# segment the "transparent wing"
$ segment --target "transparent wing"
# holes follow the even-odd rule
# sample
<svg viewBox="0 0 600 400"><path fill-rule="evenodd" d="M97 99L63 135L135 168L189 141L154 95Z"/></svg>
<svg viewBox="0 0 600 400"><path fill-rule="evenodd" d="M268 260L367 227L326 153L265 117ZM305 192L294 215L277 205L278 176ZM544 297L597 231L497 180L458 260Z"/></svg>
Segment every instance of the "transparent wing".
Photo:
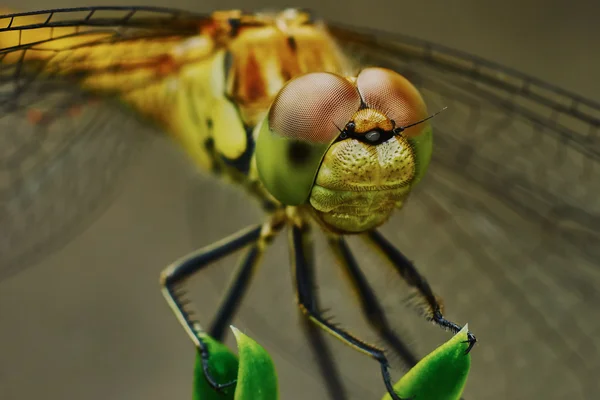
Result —
<svg viewBox="0 0 600 400"><path fill-rule="evenodd" d="M97 7L54 10L0 16L0 175L0 279L23 270L51 251L65 244L84 228L109 205L124 177L133 157L151 138L152 126L120 103L115 93L103 93L95 97L80 87L80 82L87 76L107 71L128 61L126 52L114 54L104 66L78 54L109 44L142 39L159 42L160 37L175 41L196 32L202 17L177 11L144 7L132 8ZM145 46L148 57L163 51L159 46ZM74 55L73 49L81 52ZM140 54L131 54L132 59Z"/></svg>
<svg viewBox="0 0 600 400"><path fill-rule="evenodd" d="M467 396L474 399L519 398L592 398L599 388L597 378L600 368L600 320L595 317L600 301L600 166L600 105L532 78L480 59L415 39L333 26L332 32L352 54L356 54L365 66L370 64L392 68L406 75L422 91L431 113L447 106L448 110L433 119L435 142L432 164L428 176L405 209L385 229L404 252L415 261L447 304L447 313L468 322L481 341L473 356L474 369ZM391 289L380 284L380 292Z"/></svg>

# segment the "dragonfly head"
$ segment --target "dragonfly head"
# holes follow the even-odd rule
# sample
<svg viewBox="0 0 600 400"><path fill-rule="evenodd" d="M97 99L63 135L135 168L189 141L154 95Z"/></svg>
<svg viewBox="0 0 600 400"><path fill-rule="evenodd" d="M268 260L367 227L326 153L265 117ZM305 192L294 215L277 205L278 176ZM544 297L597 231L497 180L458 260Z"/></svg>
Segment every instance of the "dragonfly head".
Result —
<svg viewBox="0 0 600 400"><path fill-rule="evenodd" d="M357 233L372 229L384 223L395 209L401 206L412 188L422 177L430 160L432 139L430 126L426 120L427 111L423 100L416 88L396 72L381 68L367 68L356 77L348 78L329 73L314 73L303 75L288 82L275 98L267 116L259 129L256 151L256 160L259 176L266 189L281 203L292 206L309 205L321 223L334 232L345 233Z"/></svg>

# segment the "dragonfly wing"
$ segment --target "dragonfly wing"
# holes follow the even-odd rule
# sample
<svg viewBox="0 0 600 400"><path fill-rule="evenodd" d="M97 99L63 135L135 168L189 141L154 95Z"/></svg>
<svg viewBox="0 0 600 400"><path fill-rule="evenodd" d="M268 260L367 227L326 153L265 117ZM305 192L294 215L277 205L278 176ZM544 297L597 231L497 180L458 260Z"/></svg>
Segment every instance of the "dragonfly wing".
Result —
<svg viewBox="0 0 600 400"><path fill-rule="evenodd" d="M103 87L98 76L136 71L134 63L143 59L156 61L177 41L195 34L205 17L172 10L148 8L96 7L14 14L0 17L0 234L0 279L23 270L72 239L109 205L119 185L125 183L125 170L132 158L152 137L153 125L122 103L119 96L134 88L123 86L124 82L146 85L152 82L152 75L140 74L138 80L131 79L131 75L111 87ZM138 46L138 51L119 51L119 45L145 40L151 45Z"/></svg>
<svg viewBox="0 0 600 400"><path fill-rule="evenodd" d="M4 108L0 121L0 224L2 231L0 245L0 279L32 265L47 253L65 244L92 221L110 202L132 158L151 137L145 123L116 103L94 98L73 85L38 81L21 94L18 106L11 110Z"/></svg>
<svg viewBox="0 0 600 400"><path fill-rule="evenodd" d="M365 66L372 65L391 68L407 76L422 92L431 114L447 106L448 110L433 119L434 133L433 160L427 176L400 215L385 228L404 252L415 261L447 304L447 315L468 322L481 341L473 353L475 367L467 395L471 398L513 397L557 398L567 394L575 398L592 398L598 390L596 377L600 367L600 321L594 317L600 304L600 177L600 105L535 79L472 56L408 37L331 25L330 30L344 48ZM383 284L380 291L391 290Z"/></svg>

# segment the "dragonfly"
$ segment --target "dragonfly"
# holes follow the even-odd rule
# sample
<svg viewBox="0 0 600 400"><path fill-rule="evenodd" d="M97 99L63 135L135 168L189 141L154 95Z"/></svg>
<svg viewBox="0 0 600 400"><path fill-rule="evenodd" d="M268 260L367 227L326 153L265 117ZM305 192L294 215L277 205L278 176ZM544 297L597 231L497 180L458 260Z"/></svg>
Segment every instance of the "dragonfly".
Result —
<svg viewBox="0 0 600 400"><path fill-rule="evenodd" d="M435 227L461 233L452 239L462 244L479 235L488 240L481 249L467 248L482 269L526 268L515 264L527 260L530 277L550 282L543 287L530 285L544 299L557 292L574 297L566 307L555 300L541 310L519 298L519 315L531 321L515 344L558 346L575 376L582 355L572 342L596 343L587 317L597 303L599 209L594 199L597 189L599 107L596 103L486 61L416 39L332 23L324 24L306 11L294 9L274 13L216 12L207 15L155 7L87 7L7 14L0 18L1 70L3 129L2 223L9 235L3 245L2 274L14 274L73 235L86 216L92 215L126 161L144 139L125 124L135 115L138 123L159 128L176 139L199 168L243 189L264 210L267 219L173 262L160 276L162 291L173 312L204 359L204 376L217 391L235 382L216 382L207 366L210 354L202 339L207 334L222 341L261 260L274 238L287 227L292 271L298 307L310 323L305 326L316 347L320 329L378 361L385 387L393 398L387 351L360 338L323 315L316 289L312 234L315 227L325 233L328 247L345 272L369 324L409 367L418 357L391 328L387 316L346 240L348 236L364 239L409 286L415 307L436 325L456 333L461 326L445 318L443 304L412 261L380 231L393 213L420 198L439 195L418 213ZM191 276L225 256L246 249L212 323L206 329L189 314L180 286ZM315 352L332 398L345 398L326 351ZM464 226L434 220L436 212L462 214ZM527 279L504 287L514 298L528 291ZM553 328L567 314L577 322L566 335ZM582 372L577 382L579 393L591 393L593 383ZM49 197L65 198L65 205L46 204ZM435 124L457 107L453 121ZM93 179L95 190L81 183ZM576 263L575 274L564 268ZM97 175L79 176L93 169ZM484 314L493 319L492 306Z"/></svg>

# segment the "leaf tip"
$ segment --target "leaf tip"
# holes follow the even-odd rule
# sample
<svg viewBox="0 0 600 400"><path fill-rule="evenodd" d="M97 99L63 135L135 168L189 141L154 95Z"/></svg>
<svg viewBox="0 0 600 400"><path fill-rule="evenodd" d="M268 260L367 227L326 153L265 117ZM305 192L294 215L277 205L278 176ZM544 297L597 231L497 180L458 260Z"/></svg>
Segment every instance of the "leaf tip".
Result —
<svg viewBox="0 0 600 400"><path fill-rule="evenodd" d="M230 329L232 330L233 334L237 336L237 335L241 333L241 331L233 325L230 325Z"/></svg>
<svg viewBox="0 0 600 400"><path fill-rule="evenodd" d="M240 344L247 341L250 338L246 335L240 330L234 326L230 324L230 329L232 330L239 349Z"/></svg>

